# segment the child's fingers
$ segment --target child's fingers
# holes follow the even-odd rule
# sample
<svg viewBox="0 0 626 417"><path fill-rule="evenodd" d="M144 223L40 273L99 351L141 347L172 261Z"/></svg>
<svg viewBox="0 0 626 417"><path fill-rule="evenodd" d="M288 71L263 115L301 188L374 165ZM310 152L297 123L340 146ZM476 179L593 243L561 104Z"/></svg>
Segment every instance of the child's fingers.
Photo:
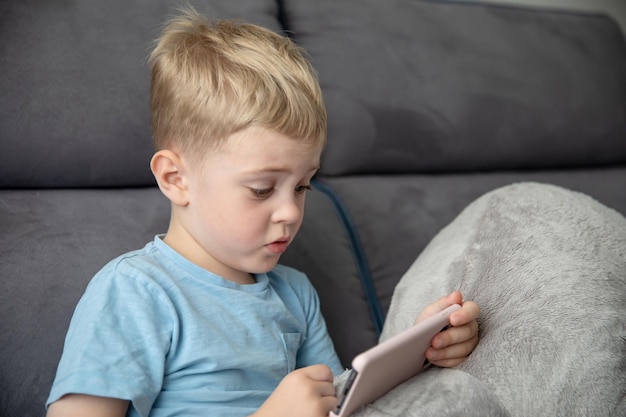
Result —
<svg viewBox="0 0 626 417"><path fill-rule="evenodd" d="M451 327L433 337L432 342L432 348L441 349L460 343L464 343L477 337L478 333L478 325L476 321L472 321L469 323L459 327Z"/></svg>
<svg viewBox="0 0 626 417"><path fill-rule="evenodd" d="M416 322L423 320L441 311L450 305L455 304L461 304L462 307L453 313L450 317L450 327L433 337L432 342L432 346L426 351L426 356L431 363L437 366L444 367L453 367L463 363L478 344L478 326L477 319L480 313L480 309L477 303L470 301L462 302L462 293L455 291L427 306L418 317Z"/></svg>
<svg viewBox="0 0 626 417"><path fill-rule="evenodd" d="M480 311L478 304L472 301L467 301L462 304L462 308L454 312L450 317L450 324L453 326L461 326L469 323L476 320L479 317Z"/></svg>
<svg viewBox="0 0 626 417"><path fill-rule="evenodd" d="M333 375L331 370L326 365L318 364L299 369L303 373L310 379L320 381L333 382Z"/></svg>
<svg viewBox="0 0 626 417"><path fill-rule="evenodd" d="M462 304L462 295L459 291L454 291L430 304L423 309L415 321L417 323L435 315L436 314L453 304Z"/></svg>
<svg viewBox="0 0 626 417"><path fill-rule="evenodd" d="M450 368L455 367L463 363L467 358L468 357L464 357L462 358L444 359L440 360L436 360L430 361L433 365L443 368Z"/></svg>
<svg viewBox="0 0 626 417"><path fill-rule="evenodd" d="M426 356L429 361L437 366L446 367L456 366L464 361L474 349L478 342L477 336L473 338L457 344L450 345L442 349L435 349L432 347L427 350Z"/></svg>

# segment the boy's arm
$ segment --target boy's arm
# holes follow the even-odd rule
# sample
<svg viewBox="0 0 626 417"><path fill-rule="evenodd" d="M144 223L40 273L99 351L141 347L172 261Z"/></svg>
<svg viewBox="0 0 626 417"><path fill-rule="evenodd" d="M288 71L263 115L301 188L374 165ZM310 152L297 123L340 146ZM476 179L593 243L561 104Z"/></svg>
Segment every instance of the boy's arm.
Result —
<svg viewBox="0 0 626 417"><path fill-rule="evenodd" d="M83 417L87 416L94 417L125 417L129 406L129 401L119 399L86 395L72 394L64 396L57 401L49 405L46 417Z"/></svg>

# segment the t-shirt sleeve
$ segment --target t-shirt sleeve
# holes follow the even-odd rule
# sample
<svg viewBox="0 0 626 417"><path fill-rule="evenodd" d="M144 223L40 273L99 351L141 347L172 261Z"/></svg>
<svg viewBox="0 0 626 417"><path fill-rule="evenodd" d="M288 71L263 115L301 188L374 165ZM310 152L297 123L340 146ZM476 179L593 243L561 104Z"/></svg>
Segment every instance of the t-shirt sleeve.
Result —
<svg viewBox="0 0 626 417"><path fill-rule="evenodd" d="M98 273L90 283L75 310L66 338L64 349L47 405L70 393L100 396L129 400L140 416L147 416L155 399L160 391L163 379L166 356L169 348L176 315L162 290L148 279L117 263L111 263Z"/></svg>

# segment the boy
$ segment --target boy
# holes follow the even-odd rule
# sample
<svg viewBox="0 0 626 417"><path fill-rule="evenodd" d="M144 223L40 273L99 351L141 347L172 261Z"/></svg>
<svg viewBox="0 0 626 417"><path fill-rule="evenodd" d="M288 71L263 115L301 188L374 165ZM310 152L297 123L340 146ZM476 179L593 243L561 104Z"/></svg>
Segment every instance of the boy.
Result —
<svg viewBox="0 0 626 417"><path fill-rule="evenodd" d="M305 194L318 167L325 138L326 116L318 83L301 50L286 38L252 25L218 22L213 25L191 10L168 24L152 54L151 107L153 137L156 150L150 166L163 194L171 201L171 219L166 235L156 237L142 249L123 255L106 265L92 280L78 305L67 335L64 353L48 401L48 416L273 416L325 416L337 406L332 377L343 372L320 313L317 295L304 274L276 264L302 223ZM450 320L454 326L434 339L429 355L436 365L453 366L463 361L477 343L477 304L468 301ZM431 315L448 305L462 302L460 293L454 293L427 307L421 315Z"/></svg>

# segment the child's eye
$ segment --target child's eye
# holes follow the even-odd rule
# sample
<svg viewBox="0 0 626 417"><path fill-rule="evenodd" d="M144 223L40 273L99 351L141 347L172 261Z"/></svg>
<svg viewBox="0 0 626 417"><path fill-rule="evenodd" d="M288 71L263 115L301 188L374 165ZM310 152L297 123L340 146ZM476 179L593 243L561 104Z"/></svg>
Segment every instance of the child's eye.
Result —
<svg viewBox="0 0 626 417"><path fill-rule="evenodd" d="M311 186L307 184L308 185L300 185L295 188L296 193L298 194L302 194L309 190L311 190Z"/></svg>
<svg viewBox="0 0 626 417"><path fill-rule="evenodd" d="M251 188L250 190L255 198L262 199L266 198L270 196L274 189L272 188L259 189Z"/></svg>

